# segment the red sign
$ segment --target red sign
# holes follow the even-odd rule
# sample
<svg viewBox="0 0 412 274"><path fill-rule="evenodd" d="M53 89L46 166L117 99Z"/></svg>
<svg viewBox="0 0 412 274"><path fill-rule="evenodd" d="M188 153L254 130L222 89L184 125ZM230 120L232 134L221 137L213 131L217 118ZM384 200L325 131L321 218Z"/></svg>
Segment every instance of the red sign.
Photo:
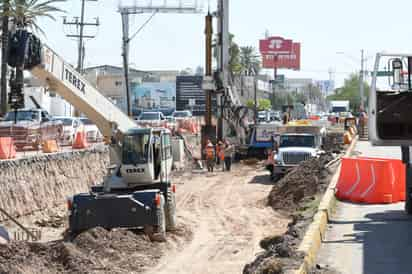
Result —
<svg viewBox="0 0 412 274"><path fill-rule="evenodd" d="M269 37L269 38L262 40L260 40L260 43L259 48L262 55L265 54L290 54L292 51L293 44L292 40L281 38L283 37Z"/></svg>
<svg viewBox="0 0 412 274"><path fill-rule="evenodd" d="M283 55L275 54L266 54L262 53L262 64L263 68L269 69L278 68L283 69L287 69L300 70L300 65L301 47L300 43L293 43L292 48L292 50L290 54L281 54Z"/></svg>

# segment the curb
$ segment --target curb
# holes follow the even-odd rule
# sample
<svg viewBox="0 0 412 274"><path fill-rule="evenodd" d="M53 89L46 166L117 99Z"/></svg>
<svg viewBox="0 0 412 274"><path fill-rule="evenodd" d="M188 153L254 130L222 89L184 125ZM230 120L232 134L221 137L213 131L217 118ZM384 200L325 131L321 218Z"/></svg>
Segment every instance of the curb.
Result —
<svg viewBox="0 0 412 274"><path fill-rule="evenodd" d="M335 207L336 207L335 188L338 181L341 167L340 164L333 176L329 185L322 198L317 211L313 218L312 222L307 229L300 245L297 250L306 254L302 263L298 270L295 271L296 274L307 274L314 264L326 230L329 219ZM353 141L346 151L344 157L349 157L355 147L358 140L358 135Z"/></svg>

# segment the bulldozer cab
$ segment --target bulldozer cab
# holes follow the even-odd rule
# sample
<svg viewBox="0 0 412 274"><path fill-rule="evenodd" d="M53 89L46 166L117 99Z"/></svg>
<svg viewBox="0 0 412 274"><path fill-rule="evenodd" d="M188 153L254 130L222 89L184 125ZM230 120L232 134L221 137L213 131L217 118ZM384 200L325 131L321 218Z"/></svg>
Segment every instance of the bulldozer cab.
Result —
<svg viewBox="0 0 412 274"><path fill-rule="evenodd" d="M398 54L378 53L376 57L371 86L371 90L369 98L369 136L373 145L398 146L408 146L412 145L412 117L410 113L412 106L412 54Z"/></svg>

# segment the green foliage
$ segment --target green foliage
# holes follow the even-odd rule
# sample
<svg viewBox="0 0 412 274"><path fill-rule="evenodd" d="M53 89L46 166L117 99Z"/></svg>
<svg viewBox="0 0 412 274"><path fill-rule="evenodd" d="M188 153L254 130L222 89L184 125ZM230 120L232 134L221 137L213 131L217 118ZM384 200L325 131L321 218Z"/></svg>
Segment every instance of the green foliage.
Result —
<svg viewBox="0 0 412 274"><path fill-rule="evenodd" d="M259 99L258 102L258 109L261 110L270 110L272 108L271 101L268 99Z"/></svg>
<svg viewBox="0 0 412 274"><path fill-rule="evenodd" d="M254 100L249 99L248 101L247 99L246 105L248 108L253 109L255 104L254 101Z"/></svg>
<svg viewBox="0 0 412 274"><path fill-rule="evenodd" d="M58 12L65 12L55 5L59 3L66 2L66 0L9 0L2 3L9 2L10 6L10 10L7 15L10 16L10 20L14 23L15 26L22 28L29 28L39 32L44 33L37 23L37 20L42 17L46 17L55 21L55 16L54 18L53 13Z"/></svg>
<svg viewBox="0 0 412 274"><path fill-rule="evenodd" d="M271 101L268 99L258 99L257 106L259 107L257 107L259 111L268 110L270 110L272 108ZM254 100L249 99L246 103L246 106L251 109L254 109L255 105Z"/></svg>
<svg viewBox="0 0 412 274"><path fill-rule="evenodd" d="M350 102L350 106L353 111L358 111L360 107L360 90L359 92L360 82L359 75L355 74L351 74L349 78L345 79L344 86L335 90L335 94L333 95L328 96L327 100L349 100ZM364 94L365 98L368 98L370 88L368 84L365 82L363 83L364 87Z"/></svg>
<svg viewBox="0 0 412 274"><path fill-rule="evenodd" d="M258 53L257 53L255 48L251 46L240 47L240 62L242 73L247 76L256 75L259 73L261 66L260 68L261 65Z"/></svg>
<svg viewBox="0 0 412 274"><path fill-rule="evenodd" d="M229 65L232 76L237 75L244 73L246 75L252 75L257 74L260 70L261 66L260 65L260 60L255 48L251 46L241 47L235 42L235 37L232 33L229 36L229 56L230 54ZM218 57L218 53L215 48L214 53L214 57L216 58ZM216 40L214 42L216 45Z"/></svg>

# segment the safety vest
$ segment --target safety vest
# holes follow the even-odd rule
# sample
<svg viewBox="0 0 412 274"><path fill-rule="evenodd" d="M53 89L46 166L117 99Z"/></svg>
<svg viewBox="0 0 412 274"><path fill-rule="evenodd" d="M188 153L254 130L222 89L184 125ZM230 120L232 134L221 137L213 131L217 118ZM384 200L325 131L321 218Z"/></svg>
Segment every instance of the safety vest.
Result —
<svg viewBox="0 0 412 274"><path fill-rule="evenodd" d="M213 159L214 157L214 149L213 147L209 147L209 145L206 149L206 157L209 159Z"/></svg>

